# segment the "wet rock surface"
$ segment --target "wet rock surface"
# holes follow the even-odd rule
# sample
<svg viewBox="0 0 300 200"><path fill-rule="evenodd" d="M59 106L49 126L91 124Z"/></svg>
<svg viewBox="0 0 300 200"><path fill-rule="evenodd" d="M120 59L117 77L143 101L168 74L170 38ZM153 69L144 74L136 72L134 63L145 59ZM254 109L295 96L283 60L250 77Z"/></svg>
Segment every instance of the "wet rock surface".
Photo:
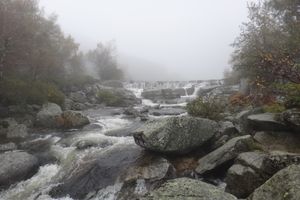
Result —
<svg viewBox="0 0 300 200"><path fill-rule="evenodd" d="M248 122L252 129L258 131L289 131L290 129L291 128L284 123L279 120L279 116L277 114L271 113L263 113L261 114L251 115L247 118L249 122Z"/></svg>
<svg viewBox="0 0 300 200"><path fill-rule="evenodd" d="M7 153L0 154L0 188L4 188L16 182L20 181L29 177L34 174L34 173L37 169L38 165L38 161L36 157L25 152L5 152Z"/></svg>
<svg viewBox="0 0 300 200"><path fill-rule="evenodd" d="M207 143L216 133L217 123L213 121L206 119L198 118L186 117L174 117L148 121L145 125L135 131L134 136L135 142L140 146L148 150L164 153L176 153L183 154L196 149Z"/></svg>
<svg viewBox="0 0 300 200"><path fill-rule="evenodd" d="M242 136L234 138L230 140L226 143L224 145L203 157L198 161L198 167L196 168L196 172L200 174L203 174L229 162L236 158L240 153L249 151L255 148L254 142L250 135L245 135L247 136Z"/></svg>
<svg viewBox="0 0 300 200"><path fill-rule="evenodd" d="M224 192L218 188L212 185L197 180L186 178L179 178L168 181L160 187L154 191L150 192L150 194L143 198L140 199L145 200L180 200L184 199L195 200L236 200L237 198L230 194Z"/></svg>
<svg viewBox="0 0 300 200"><path fill-rule="evenodd" d="M265 183L260 187L254 191L252 195L247 199L252 200L263 200L267 199L278 200L295 200L299 199L300 195L300 165L292 165L288 167L284 169L283 169L277 173Z"/></svg>

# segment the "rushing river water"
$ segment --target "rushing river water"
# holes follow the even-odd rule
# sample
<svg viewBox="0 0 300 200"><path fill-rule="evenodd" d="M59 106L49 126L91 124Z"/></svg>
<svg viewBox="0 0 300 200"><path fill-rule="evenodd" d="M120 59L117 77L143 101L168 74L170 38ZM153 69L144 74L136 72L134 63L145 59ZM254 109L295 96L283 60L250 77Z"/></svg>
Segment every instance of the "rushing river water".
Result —
<svg viewBox="0 0 300 200"><path fill-rule="evenodd" d="M45 160L55 160L52 162L45 162L46 164L41 166L36 174L29 179L13 185L8 189L0 193L0 200L71 200L72 198L68 195L60 195L56 198L50 197L50 191L57 188L67 193L67 187L60 185L66 181L66 177L72 176L72 173L77 173L81 167L83 171L86 163L91 163L96 160L109 163L114 166L112 170L109 164L104 173L107 177L102 180L93 180L96 181L104 181L98 184L102 188L92 195L88 195L81 199L98 200L112 200L116 199L116 194L122 187L122 180L118 178L120 172L128 165L127 160L134 160L143 154L142 150L135 144L132 136L112 136L105 133L131 126L137 122L133 119L128 119L123 114L117 114L119 109L107 108L85 111L85 113L90 119L93 125L90 129L76 130L72 130L65 132L35 133L33 138L26 141L23 144L25 150L29 149L34 154L38 154L39 156L46 157ZM132 85L126 86L134 92L137 97L141 98L141 94L143 88ZM145 191L145 186L143 180L139 180L135 189L137 193ZM154 106L158 105L148 100L142 99L142 106ZM200 83L196 89L196 93L199 88L205 86L205 83ZM187 95L181 98L194 98L195 94L190 96ZM184 102L175 106L185 105ZM102 174L102 165L99 170ZM73 191L77 194L81 191ZM163 106L174 106L172 105L160 105Z"/></svg>

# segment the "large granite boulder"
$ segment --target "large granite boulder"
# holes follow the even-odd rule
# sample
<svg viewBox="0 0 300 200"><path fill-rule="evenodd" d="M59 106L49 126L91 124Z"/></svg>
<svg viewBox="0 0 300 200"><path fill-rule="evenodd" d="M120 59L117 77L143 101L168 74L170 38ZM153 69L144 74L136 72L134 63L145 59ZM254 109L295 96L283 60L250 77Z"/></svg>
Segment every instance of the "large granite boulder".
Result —
<svg viewBox="0 0 300 200"><path fill-rule="evenodd" d="M17 145L15 143L11 142L3 144L0 144L0 152L11 151L16 150L17 149Z"/></svg>
<svg viewBox="0 0 300 200"><path fill-rule="evenodd" d="M250 123L249 124L248 116L253 115L260 114L264 111L263 110L262 108L254 108L256 109L251 109L240 111L242 112L237 113L233 120L234 120L235 124L239 125L238 126L239 131L243 133L248 133L252 131L254 131L253 130Z"/></svg>
<svg viewBox="0 0 300 200"><path fill-rule="evenodd" d="M42 109L37 115L37 117L36 122L38 126L46 128L68 128L66 129L75 128L80 128L90 123L88 118L81 113L82 112L72 111L70 110L62 112L61 108L57 105L52 103L49 103L44 105Z"/></svg>
<svg viewBox="0 0 300 200"><path fill-rule="evenodd" d="M0 188L4 188L14 183L25 179L30 177L30 176L34 174L38 167L38 159L32 155L29 154L25 152L5 152L7 153L0 154Z"/></svg>
<svg viewBox="0 0 300 200"><path fill-rule="evenodd" d="M291 109L289 110L288 110L282 113L281 116L282 120L288 125L295 131L299 132L300 130L300 110L298 109Z"/></svg>
<svg viewBox="0 0 300 200"><path fill-rule="evenodd" d="M17 125L9 126L8 129L6 137L9 138L24 138L28 136L27 127L26 125L22 124L15 124Z"/></svg>
<svg viewBox="0 0 300 200"><path fill-rule="evenodd" d="M5 135L7 139L8 138L10 139L17 138L24 138L28 136L27 127L27 126L23 124L19 124L14 118L5 118L7 119L0 120L0 132L2 132L1 135Z"/></svg>
<svg viewBox="0 0 300 200"><path fill-rule="evenodd" d="M97 88L96 93L95 92L98 103L102 103L108 105L106 106L121 107L127 107L134 106L141 103L141 100L136 97L132 91L127 90L123 88L117 88L102 86L99 85Z"/></svg>
<svg viewBox="0 0 300 200"><path fill-rule="evenodd" d="M64 111L61 115L62 123L62 127L65 128L80 128L90 123L89 119L80 112L72 111Z"/></svg>
<svg viewBox="0 0 300 200"><path fill-rule="evenodd" d="M225 181L227 184L226 191L240 198L245 198L249 196L255 189L259 187L264 183L277 172L282 169L290 165L295 164L300 164L300 154L293 154L285 152L271 152L270 154L263 152L247 152L239 155L235 162L235 164L228 170Z"/></svg>
<svg viewBox="0 0 300 200"><path fill-rule="evenodd" d="M266 153L260 152L247 152L239 155L233 166L228 169L225 181L226 183L226 191L234 195L239 198L245 198L249 196L253 191L261 185L269 178L275 173L272 167L268 161L269 157Z"/></svg>
<svg viewBox="0 0 300 200"><path fill-rule="evenodd" d="M281 151L300 154L300 135L296 133L292 132L277 132L279 131L273 132L266 132L262 131L260 132L256 132L254 135L254 139L261 144L262 144L263 149L266 151Z"/></svg>
<svg viewBox="0 0 300 200"><path fill-rule="evenodd" d="M288 167L283 169L277 173L271 178L261 186L254 191L252 195L247 199L251 200L265 200L269 199L276 200L298 200L300 197L300 165L291 165Z"/></svg>
<svg viewBox="0 0 300 200"><path fill-rule="evenodd" d="M44 104L41 110L37 113L36 124L39 126L47 128L56 128L58 127L58 123L57 121L60 116L62 113L61 107L56 104L52 103L46 103L48 104Z"/></svg>
<svg viewBox="0 0 300 200"><path fill-rule="evenodd" d="M64 166L66 172L62 180L62 184L54 187L50 193L52 197L58 198L59 197L64 197L68 195L75 199L84 199L87 194L96 191L100 190L113 185L118 181L123 181L119 179L128 169L132 168L142 153L142 149L134 145L115 145L114 148L107 149L106 151L101 151L95 154L82 157L75 159Z"/></svg>
<svg viewBox="0 0 300 200"><path fill-rule="evenodd" d="M286 124L282 122L278 119L279 117L277 114L273 113L263 113L261 114L251 115L247 118L251 128L254 130L259 131L287 131L291 129L291 128L286 125Z"/></svg>
<svg viewBox="0 0 300 200"><path fill-rule="evenodd" d="M230 161L234 160L240 153L249 151L252 149L256 148L256 144L255 143L250 135L245 135L247 136L242 136L234 138L230 140L222 146L198 160L198 166L195 171L199 174L203 174L212 170L229 162Z"/></svg>
<svg viewBox="0 0 300 200"><path fill-rule="evenodd" d="M165 153L172 153L183 154L189 152L198 148L209 142L213 137L217 130L218 124L212 120L200 118L196 118L187 116L181 117L174 117L155 120L151 120L145 123L145 125L135 131L134 136L135 142L140 146L148 150Z"/></svg>
<svg viewBox="0 0 300 200"><path fill-rule="evenodd" d="M173 178L175 173L175 169L170 163L170 162L163 158L153 155L145 155L136 161L137 162L125 172L121 179L125 181L118 195L118 200L139 199L152 189L160 182L166 179Z"/></svg>
<svg viewBox="0 0 300 200"><path fill-rule="evenodd" d="M140 199L145 200L181 200L185 199L192 200L236 200L237 198L230 194L225 192L218 188L212 185L205 183L201 181L187 178L179 178L168 181L160 187L154 191L150 192L150 194L143 198Z"/></svg>

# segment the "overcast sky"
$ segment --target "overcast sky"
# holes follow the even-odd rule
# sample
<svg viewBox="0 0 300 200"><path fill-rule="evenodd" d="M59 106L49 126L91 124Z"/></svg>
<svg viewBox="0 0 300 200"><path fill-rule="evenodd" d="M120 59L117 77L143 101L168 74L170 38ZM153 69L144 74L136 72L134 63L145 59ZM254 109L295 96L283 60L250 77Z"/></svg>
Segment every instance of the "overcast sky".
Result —
<svg viewBox="0 0 300 200"><path fill-rule="evenodd" d="M232 51L230 45L239 33L239 27L241 23L247 20L247 0L40 0L40 4L45 10L47 14L54 13L58 14L58 22L66 34L71 34L81 46L84 51L95 48L98 42L106 42L115 39L117 46L119 56L138 58L156 64L156 69L160 66L165 73L169 73L166 79L181 80L221 78L225 68L229 66L228 62ZM148 77L144 73L142 77ZM125 64L130 65L131 61ZM139 67L143 69L143 65ZM143 73L144 70L139 70Z"/></svg>

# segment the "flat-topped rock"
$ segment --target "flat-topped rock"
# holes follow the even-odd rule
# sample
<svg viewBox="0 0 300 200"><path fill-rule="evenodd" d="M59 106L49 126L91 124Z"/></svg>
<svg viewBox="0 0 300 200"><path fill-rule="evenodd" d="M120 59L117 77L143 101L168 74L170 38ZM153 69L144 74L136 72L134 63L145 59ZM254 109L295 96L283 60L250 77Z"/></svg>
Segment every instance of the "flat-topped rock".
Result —
<svg viewBox="0 0 300 200"><path fill-rule="evenodd" d="M264 113L260 114L257 114L248 116L249 125L250 125L253 130L260 131L287 131L291 129L290 127L289 127L284 123L280 121L279 121L278 117L279 118L277 114L273 113Z"/></svg>

